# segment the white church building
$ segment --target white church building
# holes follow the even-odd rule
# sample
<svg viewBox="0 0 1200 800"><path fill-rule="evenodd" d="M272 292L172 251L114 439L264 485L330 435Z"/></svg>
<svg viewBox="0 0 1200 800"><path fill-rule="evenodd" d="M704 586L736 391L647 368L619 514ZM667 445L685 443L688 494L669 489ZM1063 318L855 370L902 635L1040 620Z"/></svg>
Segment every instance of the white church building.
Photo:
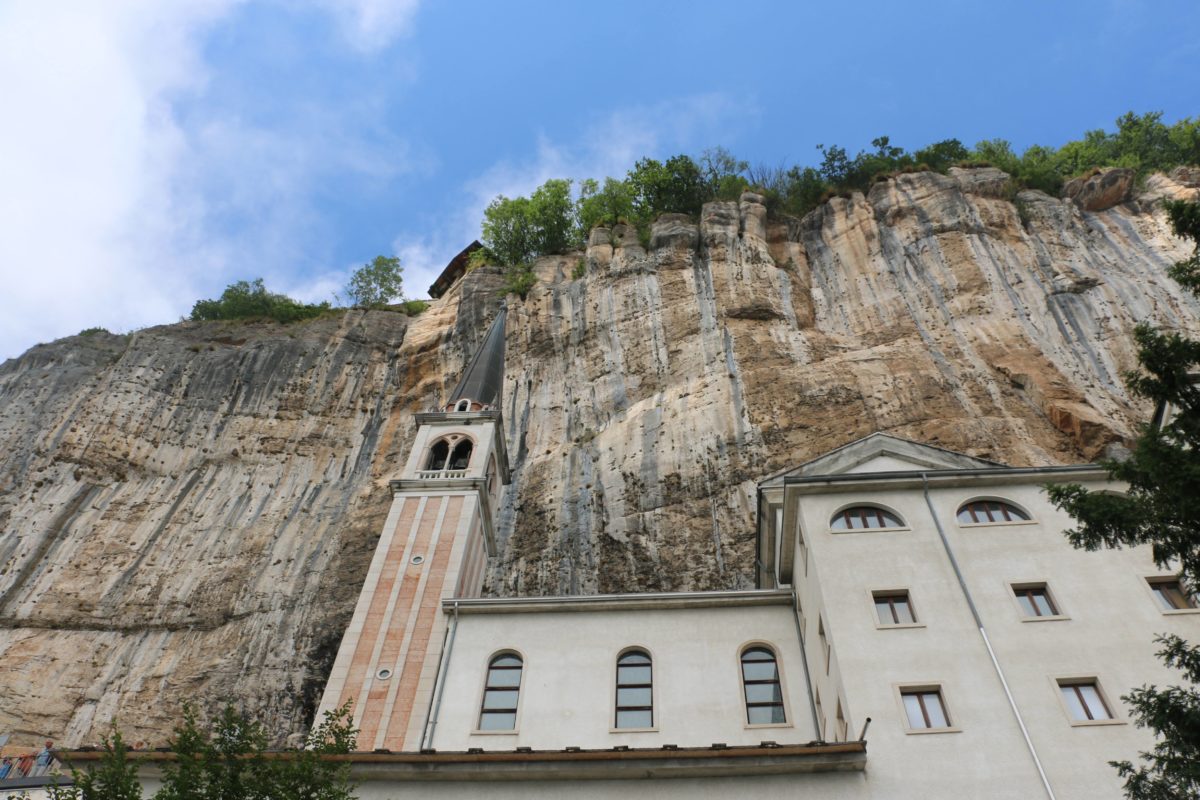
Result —
<svg viewBox="0 0 1200 800"><path fill-rule="evenodd" d="M421 415L413 449L392 486L393 504L325 690L320 711L351 703L360 752L350 757L360 798L708 797L905 798L1120 798L1121 782L1107 761L1132 758L1152 744L1150 733L1133 725L1120 696L1136 686L1179 682L1155 657L1154 634L1171 632L1200 641L1200 611L1173 575L1156 568L1147 549L1089 552L1073 549L1063 534L1074 522L1048 502L1042 487L1065 481L1119 492L1096 465L1018 469L882 434L868 436L759 483L756 590L503 599L480 597L486 559L496 554L494 519L510 473L501 417L505 316L502 310L443 410Z"/></svg>

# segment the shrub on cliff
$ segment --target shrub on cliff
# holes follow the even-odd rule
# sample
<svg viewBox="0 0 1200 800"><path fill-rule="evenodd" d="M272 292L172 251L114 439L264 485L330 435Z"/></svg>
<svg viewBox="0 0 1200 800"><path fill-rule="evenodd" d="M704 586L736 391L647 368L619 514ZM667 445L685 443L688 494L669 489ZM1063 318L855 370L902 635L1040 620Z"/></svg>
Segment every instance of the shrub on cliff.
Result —
<svg viewBox="0 0 1200 800"><path fill-rule="evenodd" d="M228 286L218 299L196 301L190 316L192 320L227 320L257 318L265 318L286 323L319 316L330 310L330 303L310 304L301 303L284 295L272 293L266 289L262 277L251 282L239 281Z"/></svg>

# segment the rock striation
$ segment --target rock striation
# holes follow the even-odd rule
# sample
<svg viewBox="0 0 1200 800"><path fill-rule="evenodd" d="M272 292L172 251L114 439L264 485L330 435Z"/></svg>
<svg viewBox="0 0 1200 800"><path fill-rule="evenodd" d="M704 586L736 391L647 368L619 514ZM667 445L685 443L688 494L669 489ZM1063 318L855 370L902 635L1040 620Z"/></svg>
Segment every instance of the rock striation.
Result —
<svg viewBox="0 0 1200 800"><path fill-rule="evenodd" d="M988 168L902 175L847 198L835 198L802 219L772 218L758 194L706 205L700 219L665 214L644 244L629 226L592 231L585 252L539 259L539 282L524 300L510 296L504 419L515 472L500 519L501 554L491 566L486 590L495 596L747 587L751 583L756 480L868 433L882 431L1013 464L1054 464L1094 459L1128 439L1149 412L1125 392L1120 375L1136 364L1130 331L1141 320L1200 336L1200 304L1164 276L1187 247L1171 235L1159 200L1200 195L1191 171L1150 177L1142 192L1106 206L1011 190L1005 173ZM206 705L233 700L265 721L279 743L304 731L356 597L388 505L387 479L400 467L415 428L413 415L440 402L498 309L501 275L486 269L469 273L419 317L360 310L287 326L259 323L179 323L120 336L73 337L38 347L0 366L0 667L5 689L0 728L26 738L49 734L68 746L95 741L115 721L132 741L162 744L186 700ZM587 275L571 278L582 255Z"/></svg>

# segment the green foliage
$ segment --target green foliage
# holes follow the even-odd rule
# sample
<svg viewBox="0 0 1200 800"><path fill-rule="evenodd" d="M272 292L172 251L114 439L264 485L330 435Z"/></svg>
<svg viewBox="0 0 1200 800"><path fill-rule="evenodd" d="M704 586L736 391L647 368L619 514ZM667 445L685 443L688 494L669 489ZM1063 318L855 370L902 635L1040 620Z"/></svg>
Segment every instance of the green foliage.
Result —
<svg viewBox="0 0 1200 800"><path fill-rule="evenodd" d="M948 139L933 144L915 152L913 158L919 164L926 164L932 171L945 172L950 167L967 160L970 156L970 151L957 139Z"/></svg>
<svg viewBox="0 0 1200 800"><path fill-rule="evenodd" d="M587 272L587 266L586 259L579 258L572 272L572 280L577 280L586 276Z"/></svg>
<svg viewBox="0 0 1200 800"><path fill-rule="evenodd" d="M78 335L82 337L89 337L101 333L109 334L110 333L106 328L100 327L90 327L80 331Z"/></svg>
<svg viewBox="0 0 1200 800"><path fill-rule="evenodd" d="M538 255L563 252L582 245L592 228L627 223L636 226L640 241L648 242L650 225L661 213L674 212L697 216L707 201L736 199L749 188L762 193L769 212L802 216L834 196L848 197L903 173L928 170L944 173L954 166L993 166L1010 174L1013 197L1020 189L1035 189L1057 196L1065 180L1101 167L1132 166L1140 175L1184 164L1200 164L1200 120L1184 119L1168 127L1158 111L1140 115L1128 113L1116 120L1116 131L1095 130L1057 149L1035 145L1018 154L1006 139L987 139L968 149L959 139L942 139L910 153L883 135L871 141L871 148L852 155L845 147L819 145L820 164L752 168L722 147L705 150L697 160L681 153L664 161L642 158L623 178L587 179L580 182L577 199L570 203L570 180L549 180L527 198L497 197L484 213L483 238L497 261L511 268L528 263ZM529 278L517 276L510 279L517 283Z"/></svg>
<svg viewBox="0 0 1200 800"><path fill-rule="evenodd" d="M345 289L345 293L352 305L370 308L381 308L402 294L401 262L399 258L379 255L353 273Z"/></svg>
<svg viewBox="0 0 1200 800"><path fill-rule="evenodd" d="M505 271L504 294L516 294L524 299L537 281L537 277L529 265L520 265Z"/></svg>
<svg viewBox="0 0 1200 800"><path fill-rule="evenodd" d="M704 202L711 198L710 190L704 179L696 162L686 155L677 155L663 162L652 159L642 159L629 171L626 180L634 195L633 203L636 221L640 227L651 222L661 213L681 213L698 216Z"/></svg>
<svg viewBox="0 0 1200 800"><path fill-rule="evenodd" d="M534 233L533 250L538 254L562 253L578 245L575 207L571 197L571 180L550 179L534 191L530 198L529 206Z"/></svg>
<svg viewBox="0 0 1200 800"><path fill-rule="evenodd" d="M720 200L737 200L743 192L750 188L750 182L746 176L749 170L748 162L737 159L723 147L716 147L704 151L701 156L700 167L704 181L708 188L709 198Z"/></svg>
<svg viewBox="0 0 1200 800"><path fill-rule="evenodd" d="M228 286L218 300L198 300L191 311L191 320L227 320L257 318L266 318L285 323L316 317L330 310L330 303L304 304L280 294L269 293L266 289L261 277L252 282L240 281Z"/></svg>
<svg viewBox="0 0 1200 800"><path fill-rule="evenodd" d="M73 785L68 787L53 786L47 787L50 800L142 800L141 786L137 776L137 765L129 759L128 750L119 731L101 739L105 755L95 769L88 771L72 770Z"/></svg>
<svg viewBox="0 0 1200 800"><path fill-rule="evenodd" d="M162 787L152 800L350 800L353 796L348 763L328 760L321 756L350 753L355 747L355 735L348 704L326 715L311 731L302 750L267 754L267 735L262 726L228 706L210 723L202 724L193 709L187 706L170 745L175 759L163 763ZM104 742L105 754L91 771L73 770L74 787L51 787L51 800L138 800L142 797L136 764L132 762L118 732Z"/></svg>
<svg viewBox="0 0 1200 800"><path fill-rule="evenodd" d="M400 306L402 312L409 316L416 316L427 310L430 304L425 300L416 299L403 301Z"/></svg>
<svg viewBox="0 0 1200 800"><path fill-rule="evenodd" d="M1189 375L1200 363L1200 343L1176 334L1163 334L1142 323L1135 332L1142 372L1127 376L1131 391L1162 406L1169 404L1178 410L1176 417L1160 427L1143 430L1128 460L1105 462L1111 478L1129 484L1126 495L1093 492L1076 485L1046 487L1051 500L1080 524L1066 534L1074 546L1090 550L1149 544L1154 561L1163 570L1178 570L1182 584L1192 592L1200 590L1200 461L1200 392ZM1128 761L1112 762L1125 781L1125 793L1132 800L1179 800L1200 796L1200 649L1175 636L1160 637L1160 657L1170 666L1181 670L1189 685L1170 687L1144 686L1123 697L1132 709L1136 724L1153 730L1158 738L1152 751L1140 753L1141 766ZM1200 243L1200 205L1175 203L1168 209L1175 232L1196 244L1192 258L1176 265L1177 273L1192 279ZM1188 288L1200 294L1194 282Z"/></svg>
<svg viewBox="0 0 1200 800"><path fill-rule="evenodd" d="M611 226L624 221L630 221L635 217L633 188L625 181L609 177L604 180L603 188L594 178L581 181L579 198L577 202L577 214L582 236L586 236L593 228L600 225Z"/></svg>
<svg viewBox="0 0 1200 800"><path fill-rule="evenodd" d="M469 272L487 265L495 264L499 261L494 254L485 246L481 246L471 252L468 256L466 270Z"/></svg>
<svg viewBox="0 0 1200 800"><path fill-rule="evenodd" d="M1200 243L1200 204L1181 201L1167 201L1165 205L1169 220L1177 234L1191 239L1195 242ZM1170 271L1171 277L1194 293L1200 294L1200 245L1198 245L1191 257L1174 264Z"/></svg>
<svg viewBox="0 0 1200 800"><path fill-rule="evenodd" d="M483 224L483 244L506 268L526 264L541 254L564 252L578 243L575 203L571 201L569 180L551 179L536 189L530 197L508 198L500 195L486 208Z"/></svg>

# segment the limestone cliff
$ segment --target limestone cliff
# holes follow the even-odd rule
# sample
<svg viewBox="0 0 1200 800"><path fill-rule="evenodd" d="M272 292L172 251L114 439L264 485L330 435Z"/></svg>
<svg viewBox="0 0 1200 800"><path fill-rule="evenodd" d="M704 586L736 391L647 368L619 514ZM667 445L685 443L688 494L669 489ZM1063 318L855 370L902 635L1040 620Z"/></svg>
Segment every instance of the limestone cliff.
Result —
<svg viewBox="0 0 1200 800"><path fill-rule="evenodd" d="M1098 175L1064 200L1008 189L1006 176L992 169L902 175L795 219L769 219L759 197L706 205L700 222L670 214L655 223L648 249L625 227L593 231L586 253L544 258L535 265L541 281L524 301L510 296L504 418L515 475L501 519L502 554L492 566L487 590L500 595L744 587L750 584L756 480L876 429L1019 465L1090 460L1130 435L1148 411L1128 397L1119 375L1135 363L1129 332L1142 319L1200 336L1200 305L1165 277L1165 267L1187 251L1169 232L1158 197L1197 197L1200 175L1188 170L1151 178L1136 197L1130 178ZM280 741L305 726L352 608L388 503L387 478L399 467L414 431L413 414L438 402L497 309L500 277L488 269L472 272L420 317L360 311L287 326L259 323L180 323L121 336L74 337L38 347L0 367L0 729L70 744L94 741L115 720L134 741L163 742L182 702L234 700L267 721ZM582 256L587 275L571 279Z"/></svg>

